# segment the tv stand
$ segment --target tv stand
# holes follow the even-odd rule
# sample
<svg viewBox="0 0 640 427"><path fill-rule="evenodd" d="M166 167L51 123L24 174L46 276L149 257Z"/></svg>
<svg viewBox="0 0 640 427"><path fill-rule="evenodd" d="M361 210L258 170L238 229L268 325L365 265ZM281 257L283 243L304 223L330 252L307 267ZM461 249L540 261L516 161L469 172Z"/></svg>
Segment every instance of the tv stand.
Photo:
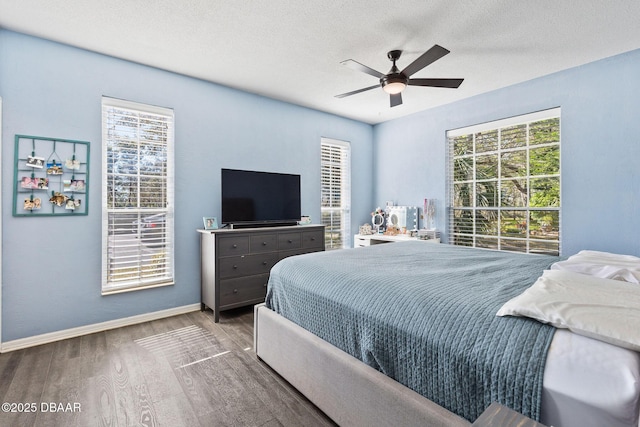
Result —
<svg viewBox="0 0 640 427"><path fill-rule="evenodd" d="M280 260L287 257L305 253L324 251L324 225L294 225L292 226L275 226L234 229L198 230L201 235L201 309L210 308L214 311L214 321L218 323L220 311L264 302L270 270Z"/></svg>

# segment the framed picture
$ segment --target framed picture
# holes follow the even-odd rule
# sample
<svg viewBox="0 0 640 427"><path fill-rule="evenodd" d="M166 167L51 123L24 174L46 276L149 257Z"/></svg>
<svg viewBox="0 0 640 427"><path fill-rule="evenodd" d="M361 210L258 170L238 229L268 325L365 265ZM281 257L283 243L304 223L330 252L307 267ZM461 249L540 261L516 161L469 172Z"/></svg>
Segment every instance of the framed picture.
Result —
<svg viewBox="0 0 640 427"><path fill-rule="evenodd" d="M89 200L89 160L90 142L15 134L13 202L12 213L14 217L67 216L82 216L88 214Z"/></svg>
<svg viewBox="0 0 640 427"><path fill-rule="evenodd" d="M203 217L204 228L205 230L209 230L218 229L218 227L217 218L213 217Z"/></svg>

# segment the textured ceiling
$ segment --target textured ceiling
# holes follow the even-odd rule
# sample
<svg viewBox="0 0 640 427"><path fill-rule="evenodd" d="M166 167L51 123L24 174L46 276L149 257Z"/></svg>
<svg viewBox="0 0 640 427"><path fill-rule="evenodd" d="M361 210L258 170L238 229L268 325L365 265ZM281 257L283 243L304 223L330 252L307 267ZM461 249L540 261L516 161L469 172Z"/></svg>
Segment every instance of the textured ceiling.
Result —
<svg viewBox="0 0 640 427"><path fill-rule="evenodd" d="M0 27L191 76L273 98L370 123L381 122L624 52L640 48L640 0L532 0L526 1L500 0L467 1L445 0L369 0L365 1L337 0L308 1L282 0L260 1L202 0L0 0ZM403 92L404 105L390 108L388 96L380 88L338 100L335 95L377 84L376 78L340 65L341 60L352 59L386 74L391 65L385 54L392 49L404 50L397 66L402 69L436 43L452 52L413 76L417 78L440 77L465 78L460 89L409 87Z"/></svg>

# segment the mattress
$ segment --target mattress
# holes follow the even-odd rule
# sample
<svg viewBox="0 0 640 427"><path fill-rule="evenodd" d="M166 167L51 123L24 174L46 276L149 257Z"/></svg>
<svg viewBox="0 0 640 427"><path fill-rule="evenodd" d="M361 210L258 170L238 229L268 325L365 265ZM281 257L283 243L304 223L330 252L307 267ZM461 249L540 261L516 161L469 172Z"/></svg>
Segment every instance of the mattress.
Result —
<svg viewBox="0 0 640 427"><path fill-rule="evenodd" d="M564 329L557 329L549 349L544 375L541 415L540 421L546 425L560 427L635 427L639 426L640 400L640 353L622 348L576 334Z"/></svg>
<svg viewBox="0 0 640 427"><path fill-rule="evenodd" d="M539 417L541 422L558 427L587 426L638 427L640 384L640 358L638 353L580 336L562 329L554 334L549 348L541 390L541 405ZM378 265L383 263L395 266L397 271L408 270L412 276L420 276L420 268L414 264L408 269L402 263L402 252L419 253L431 247L440 253L470 249L449 247L445 245L426 245L421 242L405 242L389 245L381 245L369 248L356 249L348 253L356 259L345 261L346 252L330 254L326 253L320 257L326 268L321 271L315 270L312 275L316 277L316 282L333 282L344 277L328 278L329 271L334 269L328 267L337 256L342 262L353 262L359 265L351 269L367 280L375 280ZM303 255L278 264L272 273L273 282L269 287L267 302L270 307L296 323L310 330L299 317L298 313L284 313L277 307L289 304L300 305L292 295L283 294L276 283L280 268L293 274L293 282L302 280L305 257L319 258L314 255ZM521 286L529 286L549 263L558 259L527 255L520 255L534 261L536 273ZM497 307L522 290L514 287L495 301ZM368 302L378 310L387 305L388 301ZM339 318L328 312L329 323L341 322ZM318 322L327 322L327 318L316 312ZM310 285L305 292L314 293L318 285ZM483 272L489 273L490 267ZM387 343L391 348L396 345ZM392 284L398 284L397 278Z"/></svg>

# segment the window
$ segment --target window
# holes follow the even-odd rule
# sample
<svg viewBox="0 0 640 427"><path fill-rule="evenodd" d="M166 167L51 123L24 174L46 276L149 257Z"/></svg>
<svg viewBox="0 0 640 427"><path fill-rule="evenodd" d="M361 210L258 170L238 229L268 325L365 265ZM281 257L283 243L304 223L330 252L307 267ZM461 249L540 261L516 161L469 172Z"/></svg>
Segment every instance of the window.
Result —
<svg viewBox="0 0 640 427"><path fill-rule="evenodd" d="M560 254L560 109L553 109L527 115L447 132L449 146L448 179L449 239L450 244L531 253Z"/></svg>
<svg viewBox="0 0 640 427"><path fill-rule="evenodd" d="M102 293L106 294L151 287L173 284L173 223L174 207L173 159L174 119L173 110L104 97L102 101L103 159L103 266Z"/></svg>
<svg viewBox="0 0 640 427"><path fill-rule="evenodd" d="M321 209L322 223L325 227L325 249L335 249L350 247L350 205L351 201L350 194L350 145L346 142L322 138L321 143Z"/></svg>

